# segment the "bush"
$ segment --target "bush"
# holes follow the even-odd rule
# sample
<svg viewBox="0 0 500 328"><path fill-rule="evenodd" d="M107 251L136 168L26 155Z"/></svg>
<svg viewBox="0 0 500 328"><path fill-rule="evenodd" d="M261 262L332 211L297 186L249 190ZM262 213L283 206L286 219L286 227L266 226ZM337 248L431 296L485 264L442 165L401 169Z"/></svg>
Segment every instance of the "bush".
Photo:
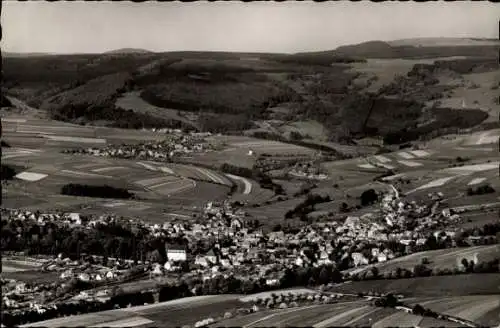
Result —
<svg viewBox="0 0 500 328"><path fill-rule="evenodd" d="M302 140L304 137L299 132L295 131L291 131L290 134L290 139L293 140Z"/></svg>
<svg viewBox="0 0 500 328"><path fill-rule="evenodd" d="M361 205L363 206L367 206L372 204L378 201L378 196L375 190L374 189L370 189L365 191L364 191L361 196Z"/></svg>
<svg viewBox="0 0 500 328"><path fill-rule="evenodd" d="M9 165L2 164L1 167L1 179L2 181L7 180L12 180L17 174L17 170L13 167Z"/></svg>
<svg viewBox="0 0 500 328"><path fill-rule="evenodd" d="M490 184L486 184L473 188L474 187L469 187L467 190L467 195L471 196L476 195L481 195L493 193L495 192L495 190Z"/></svg>

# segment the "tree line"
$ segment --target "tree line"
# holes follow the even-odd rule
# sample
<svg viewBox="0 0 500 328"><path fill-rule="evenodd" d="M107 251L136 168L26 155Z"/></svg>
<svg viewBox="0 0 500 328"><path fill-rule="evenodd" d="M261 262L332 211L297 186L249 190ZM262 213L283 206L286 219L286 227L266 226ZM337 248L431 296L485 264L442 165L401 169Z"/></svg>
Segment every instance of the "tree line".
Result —
<svg viewBox="0 0 500 328"><path fill-rule="evenodd" d="M76 184L71 183L65 185L61 187L61 194L65 195L85 197L109 198L120 199L132 199L136 198L134 194L123 188L118 188L107 185L101 186L92 185Z"/></svg>

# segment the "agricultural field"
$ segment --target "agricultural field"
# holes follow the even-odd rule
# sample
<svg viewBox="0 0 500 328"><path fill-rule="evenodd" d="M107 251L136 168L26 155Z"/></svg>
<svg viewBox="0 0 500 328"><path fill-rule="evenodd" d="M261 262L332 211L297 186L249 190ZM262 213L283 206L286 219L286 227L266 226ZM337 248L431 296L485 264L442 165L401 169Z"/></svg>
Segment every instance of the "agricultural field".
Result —
<svg viewBox="0 0 500 328"><path fill-rule="evenodd" d="M281 327L291 326L308 327L349 326L370 326L377 327L400 326L412 326L417 325L423 327L431 327L431 325L426 326L422 325L424 318L419 316L405 313L394 309L374 307L363 301L355 301L353 302L341 302L333 304L316 305L276 310L264 310L260 312L252 314L221 321L210 326L215 327L226 327L233 326L256 327L268 326ZM446 326L447 322L442 320L438 320L439 326Z"/></svg>
<svg viewBox="0 0 500 328"><path fill-rule="evenodd" d="M155 213L153 217L158 219L171 212L191 217L193 208L199 208L208 201L225 199L234 181L223 174L205 168L189 165L157 163L144 161L135 161L80 155L62 154L61 150L74 147L102 146L107 140L128 136L120 142L129 142L132 138L138 141L150 138L155 139L161 136L150 132L131 132L119 129L84 127L54 121L31 118L13 117L2 118L7 131L3 139L12 146L4 150L2 154L4 163L24 168L16 178L3 188L3 205L7 207L65 209L113 212L127 212L126 208L132 208L134 213L140 214ZM59 195L61 187L69 183L104 185L126 189L146 202L139 206L126 200L112 205L84 197L71 197ZM169 199L168 206L162 201L165 197ZM104 140L103 143L95 143L96 140ZM245 188L241 188L241 193L245 193ZM55 136L61 137L56 141ZM25 131L35 132L30 134Z"/></svg>
<svg viewBox="0 0 500 328"><path fill-rule="evenodd" d="M413 305L418 304L437 312L446 314L472 321L477 323L484 327L489 326L491 327L500 325L500 294L495 295L481 295L454 297L441 297L430 299L425 298L417 300L412 300L409 304Z"/></svg>
<svg viewBox="0 0 500 328"><path fill-rule="evenodd" d="M215 296L204 296L192 297L171 301L135 307L94 313L56 319L25 325L27 327L58 327L62 325L66 327L76 327L80 326L95 327L118 327L143 325L149 327L167 327L189 325L193 325L196 321L204 319L208 317L222 317L226 311L230 311L243 305L238 299L238 295L219 295Z"/></svg>
<svg viewBox="0 0 500 328"><path fill-rule="evenodd" d="M423 277L404 279L363 281L346 283L333 287L332 292L349 293L365 293L370 291L380 293L386 293L390 292L407 296L433 296L431 297L442 296L492 295L498 294L500 290L500 275L492 273L493 274L480 274L480 280L476 274L466 274L447 276L439 276Z"/></svg>
<svg viewBox="0 0 500 328"><path fill-rule="evenodd" d="M377 92L381 87L390 83L398 76L403 76L410 72L414 65L419 64L431 64L438 60L453 60L466 58L462 56L456 56L452 57L440 57L428 59L420 59L416 60L408 59L368 59L366 63L353 63L351 70L362 74L353 82L357 85L364 86L363 92Z"/></svg>
<svg viewBox="0 0 500 328"><path fill-rule="evenodd" d="M140 92L134 91L123 94L115 102L116 107L128 110L138 111L152 116L167 119L177 120L186 124L194 127L198 129L199 127L197 123L197 115L193 114L179 115L180 113L178 110L159 107L152 105L145 101L140 97Z"/></svg>
<svg viewBox="0 0 500 328"><path fill-rule="evenodd" d="M424 257L428 260L427 267L434 270L450 269L451 270L457 267L459 262L464 258L470 259L473 256L477 255L478 262L485 262L500 258L500 245L489 245L487 246L479 246L460 248L455 248L422 252L420 252L405 256L393 259L387 262L379 263L363 268L355 269L350 272L360 272L368 270L372 267L376 267L381 274L395 270L397 268L412 270L417 264L421 264Z"/></svg>
<svg viewBox="0 0 500 328"><path fill-rule="evenodd" d="M494 101L498 96L498 91L500 80L500 69L494 71L482 72L478 73L464 74L457 78L450 78L446 76L439 76L440 83L453 87L451 91L450 97L444 97L438 100L440 103L439 107L448 108L475 108L480 109L488 113L489 117L485 122L497 122L500 111L500 104Z"/></svg>

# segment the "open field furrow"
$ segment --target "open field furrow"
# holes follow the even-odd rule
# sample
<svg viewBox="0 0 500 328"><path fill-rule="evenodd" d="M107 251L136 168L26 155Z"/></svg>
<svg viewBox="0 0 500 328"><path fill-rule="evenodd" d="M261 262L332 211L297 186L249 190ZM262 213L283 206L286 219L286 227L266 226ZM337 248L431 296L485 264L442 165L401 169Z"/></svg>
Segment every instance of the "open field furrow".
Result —
<svg viewBox="0 0 500 328"><path fill-rule="evenodd" d="M361 307L352 309L333 316L328 319L319 322L313 325L314 328L320 328L329 326L334 325L343 325L341 324L351 320L361 313L369 309L369 306L363 306Z"/></svg>
<svg viewBox="0 0 500 328"><path fill-rule="evenodd" d="M397 327L418 327L423 318L422 317L400 311L390 315L383 319L376 322L371 326L374 328Z"/></svg>

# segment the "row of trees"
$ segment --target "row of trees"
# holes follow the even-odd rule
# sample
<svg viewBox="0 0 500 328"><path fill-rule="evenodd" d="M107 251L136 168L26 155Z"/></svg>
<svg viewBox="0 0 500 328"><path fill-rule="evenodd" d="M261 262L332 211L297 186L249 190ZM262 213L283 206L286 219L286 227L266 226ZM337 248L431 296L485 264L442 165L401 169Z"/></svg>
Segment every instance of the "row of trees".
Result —
<svg viewBox="0 0 500 328"><path fill-rule="evenodd" d="M90 254L98 256L137 260L146 260L154 254L162 259L166 258L165 247L166 238L152 238L145 229L125 226L117 223L103 224L97 224L93 229L73 228L62 226L48 221L45 225L40 225L34 222L11 219L11 220L2 220L1 241L1 246L4 251L24 252L28 254L42 254L56 256L60 253L73 259L78 259L84 254Z"/></svg>
<svg viewBox="0 0 500 328"><path fill-rule="evenodd" d="M111 127L131 129L152 128L164 128L181 129L185 131L191 131L196 130L194 127L178 120L155 117L148 114L137 112L130 109L128 110L116 107L114 104L114 99L111 99L109 104L91 106L83 105L76 105L72 104L51 110L51 115L53 119L78 123L82 123L98 121L105 121Z"/></svg>
<svg viewBox="0 0 500 328"><path fill-rule="evenodd" d="M474 195L481 195L493 193L495 192L495 189L489 184L484 184L486 185L482 185L475 187L469 187L467 190L467 195L471 196Z"/></svg>
<svg viewBox="0 0 500 328"><path fill-rule="evenodd" d="M134 194L129 192L127 189L119 188L114 187L106 185L102 186L91 185L77 184L70 183L65 185L61 188L61 194L66 195L86 197L108 198L123 199L131 199L136 198Z"/></svg>

